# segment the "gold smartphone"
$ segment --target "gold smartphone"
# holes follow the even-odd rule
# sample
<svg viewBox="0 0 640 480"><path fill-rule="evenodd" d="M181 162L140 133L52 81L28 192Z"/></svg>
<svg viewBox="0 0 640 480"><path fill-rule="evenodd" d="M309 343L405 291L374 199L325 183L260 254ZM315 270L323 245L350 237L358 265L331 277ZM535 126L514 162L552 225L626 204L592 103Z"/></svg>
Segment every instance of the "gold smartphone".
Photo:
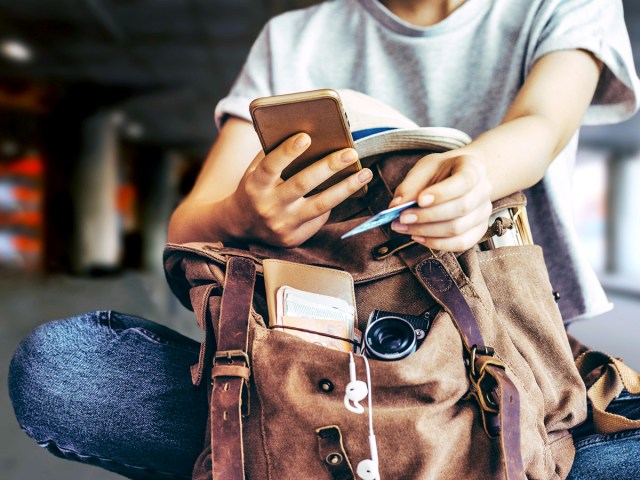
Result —
<svg viewBox="0 0 640 480"><path fill-rule="evenodd" d="M285 180L334 151L346 148L355 148L350 131L346 113L337 92L329 88L311 91L257 98L250 103L250 111L252 120L265 154L269 153L285 140L295 134L305 131L311 138L311 144L308 149L290 163L282 172L281 177ZM311 193L315 194L339 182L362 168L359 161L338 172L314 189ZM358 197L366 194L366 186L351 196Z"/></svg>

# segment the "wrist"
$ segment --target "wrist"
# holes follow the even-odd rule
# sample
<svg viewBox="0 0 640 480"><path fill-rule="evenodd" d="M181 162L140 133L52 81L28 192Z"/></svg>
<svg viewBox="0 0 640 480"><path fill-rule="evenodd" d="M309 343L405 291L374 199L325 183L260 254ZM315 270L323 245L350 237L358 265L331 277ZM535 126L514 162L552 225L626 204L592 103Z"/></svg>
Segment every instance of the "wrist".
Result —
<svg viewBox="0 0 640 480"><path fill-rule="evenodd" d="M248 237L248 233L244 220L243 209L234 198L234 194L232 194L217 202L211 207L212 217L214 219L213 226L213 234L217 236L220 241L227 241L234 238L239 239Z"/></svg>
<svg viewBox="0 0 640 480"><path fill-rule="evenodd" d="M233 221L229 219L239 220L233 203L227 199L216 201L205 201L191 198L187 198L177 207L170 219L168 231L168 241L174 243L201 242L223 242L237 236L242 236L238 231L238 226L241 222Z"/></svg>

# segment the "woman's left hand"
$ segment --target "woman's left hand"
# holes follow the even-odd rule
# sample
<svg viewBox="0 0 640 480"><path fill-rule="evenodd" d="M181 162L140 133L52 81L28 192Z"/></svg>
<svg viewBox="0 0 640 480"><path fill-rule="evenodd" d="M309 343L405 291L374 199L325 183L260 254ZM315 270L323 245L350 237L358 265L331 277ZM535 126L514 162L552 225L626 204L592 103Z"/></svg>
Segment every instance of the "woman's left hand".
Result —
<svg viewBox="0 0 640 480"><path fill-rule="evenodd" d="M467 250L476 244L486 232L492 209L491 198L492 187L488 179L485 166L478 155L465 154L455 150L443 153L428 155L419 160L396 189L394 198L390 204L391 207L413 200L418 200L418 206L405 210L398 219L392 223L392 229L400 233L411 235L416 242L436 250L459 251Z"/></svg>

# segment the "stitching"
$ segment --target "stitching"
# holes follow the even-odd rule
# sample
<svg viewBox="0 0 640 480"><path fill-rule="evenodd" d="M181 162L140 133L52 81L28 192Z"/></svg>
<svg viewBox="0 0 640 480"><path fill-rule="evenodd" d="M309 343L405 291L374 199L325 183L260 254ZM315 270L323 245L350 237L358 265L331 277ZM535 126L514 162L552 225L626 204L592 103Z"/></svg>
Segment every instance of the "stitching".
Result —
<svg viewBox="0 0 640 480"><path fill-rule="evenodd" d="M113 327L112 322L112 311L103 310L98 312L98 327L103 328L111 337L117 338L118 334Z"/></svg>
<svg viewBox="0 0 640 480"><path fill-rule="evenodd" d="M104 311L104 310L98 312L99 316L99 319L98 319L100 323L106 324L110 330L114 330L113 329L111 325L111 311Z"/></svg>
<svg viewBox="0 0 640 480"><path fill-rule="evenodd" d="M505 253L504 254L492 256L490 257L479 256L478 260L480 264L481 263L486 263L499 259L511 257L519 257L523 256L526 252L522 252L521 251L517 252Z"/></svg>
<svg viewBox="0 0 640 480"><path fill-rule="evenodd" d="M315 270L324 270L328 267L322 267L301 263L284 261L282 260L272 259L271 262L284 263L286 264L291 263L296 263L296 266L303 268ZM330 269L331 271L336 273L349 279L352 279L352 277L349 273L342 270Z"/></svg>
<svg viewBox="0 0 640 480"><path fill-rule="evenodd" d="M255 263L249 259L246 263L249 264L250 266L250 274L248 278L243 275L239 275L234 278L234 281L244 284L248 284L251 282L255 268ZM242 265L239 264L239 262L245 263L243 260L238 260L228 263L229 272L230 274L232 270L237 272L242 274L243 270ZM237 259L242 257L233 257L233 259Z"/></svg>
<svg viewBox="0 0 640 480"><path fill-rule="evenodd" d="M442 293L449 291L452 287L454 283L440 262L434 262L430 260L426 260L425 265L427 262L432 265L439 269L444 274L447 281L447 287L443 289L436 288L424 274L422 268L419 269L420 273L420 276L427 285L432 289L437 292Z"/></svg>
<svg viewBox="0 0 640 480"><path fill-rule="evenodd" d="M48 440L43 442L37 442L39 446L48 450L54 448L64 455L72 455L78 458L83 459L83 458L96 460L104 463L120 465L129 468L148 472L151 474L158 474L169 477L185 479L190 479L190 476L184 476L174 472L166 472L147 466L143 466L131 465L111 459L98 456L80 453L73 450L62 447L58 445L52 440Z"/></svg>
<svg viewBox="0 0 640 480"><path fill-rule="evenodd" d="M257 354L256 343L257 343L255 337L252 343L252 372L255 389L259 402L261 425L262 447L265 455L267 470L267 480L270 478L274 478L272 474L272 468L273 470L272 461L267 446L267 436L265 428L265 423L264 402L258 386L258 382L256 379L257 375L257 371L255 367ZM267 330L267 334L262 338L266 338L271 332Z"/></svg>
<svg viewBox="0 0 640 480"><path fill-rule="evenodd" d="M574 443L576 450L580 448L603 443L607 443L611 441L640 437L640 428L639 430L635 430L619 432L608 434L593 434L586 437Z"/></svg>
<svg viewBox="0 0 640 480"><path fill-rule="evenodd" d="M330 270L335 273L345 278L352 285L354 284L354 280L352 275L345 271L335 269L331 269L327 267L321 267L302 263L283 261L284 260L271 259L271 261L275 263L286 264L295 263L297 268L298 267L305 269L314 270ZM350 292L352 300L352 303L355 307L356 301L354 289L352 287Z"/></svg>
<svg viewBox="0 0 640 480"><path fill-rule="evenodd" d="M171 340L166 339L161 337L155 333L143 327L133 327L128 330L137 332L146 337L154 343L158 344L172 347L188 352L192 353L196 353L196 349L190 347Z"/></svg>

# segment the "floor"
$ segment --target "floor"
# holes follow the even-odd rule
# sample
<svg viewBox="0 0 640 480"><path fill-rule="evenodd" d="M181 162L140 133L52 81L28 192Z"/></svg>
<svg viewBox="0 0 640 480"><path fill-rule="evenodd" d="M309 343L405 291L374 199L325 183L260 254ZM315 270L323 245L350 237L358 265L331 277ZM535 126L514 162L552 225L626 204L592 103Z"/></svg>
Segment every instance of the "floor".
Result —
<svg viewBox="0 0 640 480"><path fill-rule="evenodd" d="M85 278L54 276L45 278L0 276L0 397L0 479L5 480L102 480L123 478L96 468L59 460L41 449L20 430L14 418L8 396L6 378L11 355L20 339L41 322L52 319L62 318L86 311L105 309L112 309L143 316L158 321L194 338L200 336L192 313L183 308L173 299L162 277L135 273L126 273L116 277L102 278ZM597 320L585 321L572 328L574 334L587 344L622 357L634 368L640 369L640 331L639 326L640 298L613 292L611 299L616 306L614 311Z"/></svg>

